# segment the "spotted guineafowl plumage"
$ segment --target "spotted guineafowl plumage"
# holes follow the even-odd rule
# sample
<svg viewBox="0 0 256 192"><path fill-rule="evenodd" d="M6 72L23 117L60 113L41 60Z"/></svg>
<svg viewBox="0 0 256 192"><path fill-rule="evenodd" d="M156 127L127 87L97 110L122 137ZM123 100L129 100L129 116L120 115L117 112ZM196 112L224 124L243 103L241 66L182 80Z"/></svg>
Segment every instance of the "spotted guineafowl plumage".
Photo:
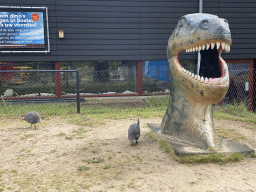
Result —
<svg viewBox="0 0 256 192"><path fill-rule="evenodd" d="M34 123L34 127L36 127L35 123L36 124L37 123L41 123L41 118L38 112L34 111L30 112L27 112L23 118L25 120L29 123L31 123L31 127Z"/></svg>
<svg viewBox="0 0 256 192"><path fill-rule="evenodd" d="M133 140L136 140L136 143L138 143L137 140L139 139L140 135L140 129L139 120L138 118L137 124L134 124L130 125L129 129L128 130L128 138L131 142L132 147L133 145Z"/></svg>

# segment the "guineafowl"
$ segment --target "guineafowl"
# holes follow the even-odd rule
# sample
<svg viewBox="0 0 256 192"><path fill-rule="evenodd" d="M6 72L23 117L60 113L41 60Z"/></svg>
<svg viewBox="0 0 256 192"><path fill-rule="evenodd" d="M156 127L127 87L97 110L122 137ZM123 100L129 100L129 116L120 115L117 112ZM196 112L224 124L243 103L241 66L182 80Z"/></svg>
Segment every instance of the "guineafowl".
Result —
<svg viewBox="0 0 256 192"><path fill-rule="evenodd" d="M139 120L138 118L137 124L134 124L130 125L129 129L128 130L128 138L131 142L132 147L133 145L133 140L136 140L136 143L138 143L137 140L139 139L140 135L140 129Z"/></svg>
<svg viewBox="0 0 256 192"><path fill-rule="evenodd" d="M31 123L31 127L34 123L34 127L36 127L35 123L41 123L40 118L41 120L41 118L38 112L34 111L30 112L27 112L23 118L23 120L25 120L29 123Z"/></svg>

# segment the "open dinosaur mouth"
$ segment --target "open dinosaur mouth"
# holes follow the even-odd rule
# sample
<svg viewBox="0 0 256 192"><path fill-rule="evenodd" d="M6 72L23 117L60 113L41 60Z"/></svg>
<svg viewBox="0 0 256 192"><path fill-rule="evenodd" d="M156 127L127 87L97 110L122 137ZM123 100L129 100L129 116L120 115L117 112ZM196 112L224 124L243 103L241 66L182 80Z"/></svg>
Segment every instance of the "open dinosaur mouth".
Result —
<svg viewBox="0 0 256 192"><path fill-rule="evenodd" d="M205 84L209 84L220 85L228 83L229 79L227 66L225 62L220 56L222 51L224 50L227 52L231 51L230 50L230 45L224 42L211 42L207 43L203 43L202 45L192 46L191 47L186 49L186 53L192 52L196 52L200 51L201 55L200 70L198 75L183 68L181 64L179 65L182 72L187 75L191 77L200 83Z"/></svg>

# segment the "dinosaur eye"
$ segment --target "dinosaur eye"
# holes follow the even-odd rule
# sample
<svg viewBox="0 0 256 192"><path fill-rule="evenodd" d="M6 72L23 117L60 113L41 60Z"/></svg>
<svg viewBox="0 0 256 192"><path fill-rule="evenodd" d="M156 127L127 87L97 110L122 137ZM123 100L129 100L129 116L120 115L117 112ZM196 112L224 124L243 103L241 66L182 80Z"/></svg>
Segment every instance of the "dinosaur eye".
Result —
<svg viewBox="0 0 256 192"><path fill-rule="evenodd" d="M186 19L183 17L182 17L179 22L179 27L181 27L185 25L186 23Z"/></svg>
<svg viewBox="0 0 256 192"><path fill-rule="evenodd" d="M224 22L228 24L228 22L225 18L224 21Z"/></svg>
<svg viewBox="0 0 256 192"><path fill-rule="evenodd" d="M208 28L208 23L210 22L206 19L204 19L203 21L202 19L201 26L204 28Z"/></svg>
<svg viewBox="0 0 256 192"><path fill-rule="evenodd" d="M204 25L206 25L210 22L207 20L203 20L202 23Z"/></svg>

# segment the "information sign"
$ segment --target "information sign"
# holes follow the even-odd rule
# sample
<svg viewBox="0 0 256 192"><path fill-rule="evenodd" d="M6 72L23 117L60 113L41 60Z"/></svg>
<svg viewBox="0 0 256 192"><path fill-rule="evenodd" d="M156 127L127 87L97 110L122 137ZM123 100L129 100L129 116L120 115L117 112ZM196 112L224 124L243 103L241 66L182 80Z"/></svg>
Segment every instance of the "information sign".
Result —
<svg viewBox="0 0 256 192"><path fill-rule="evenodd" d="M0 48L44 48L44 25L43 12L0 12Z"/></svg>

